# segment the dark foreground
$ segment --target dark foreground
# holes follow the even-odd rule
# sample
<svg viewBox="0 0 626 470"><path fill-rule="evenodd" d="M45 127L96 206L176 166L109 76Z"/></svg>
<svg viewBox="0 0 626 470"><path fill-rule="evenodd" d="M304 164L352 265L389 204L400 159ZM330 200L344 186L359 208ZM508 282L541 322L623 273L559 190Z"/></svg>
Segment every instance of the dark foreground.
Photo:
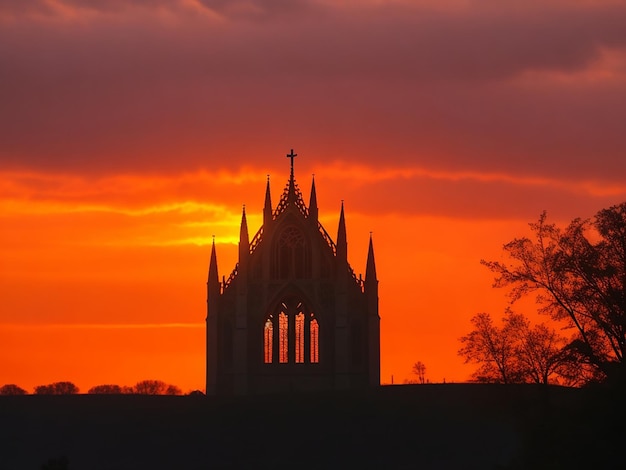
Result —
<svg viewBox="0 0 626 470"><path fill-rule="evenodd" d="M360 393L335 393L234 398L143 396L40 396L0 397L0 469L40 469L48 460L66 456L70 470L131 469L289 468L310 469L407 468L432 469L619 468L624 461L622 448L626 448L622 407L615 408L614 395L604 390L580 390L555 387L441 384L385 387Z"/></svg>

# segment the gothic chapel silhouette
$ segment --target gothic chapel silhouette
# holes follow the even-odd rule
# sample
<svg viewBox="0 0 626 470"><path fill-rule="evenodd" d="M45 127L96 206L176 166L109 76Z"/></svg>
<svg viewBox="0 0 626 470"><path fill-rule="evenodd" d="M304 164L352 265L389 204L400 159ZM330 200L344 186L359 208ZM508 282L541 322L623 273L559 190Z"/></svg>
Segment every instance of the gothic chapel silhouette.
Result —
<svg viewBox="0 0 626 470"><path fill-rule="evenodd" d="M308 208L294 178L293 164L295 155L292 150L288 156L291 160L290 176L276 209L272 209L268 176L263 213L263 224L250 243L244 206L240 229L239 260L228 279L219 280L215 242L212 247L208 277L206 394L246 394L287 391L361 388L380 384L380 350L378 300L378 288L372 239L370 235L365 278L356 277L347 260L346 225L342 201L336 244L319 222L315 183L313 178Z"/></svg>

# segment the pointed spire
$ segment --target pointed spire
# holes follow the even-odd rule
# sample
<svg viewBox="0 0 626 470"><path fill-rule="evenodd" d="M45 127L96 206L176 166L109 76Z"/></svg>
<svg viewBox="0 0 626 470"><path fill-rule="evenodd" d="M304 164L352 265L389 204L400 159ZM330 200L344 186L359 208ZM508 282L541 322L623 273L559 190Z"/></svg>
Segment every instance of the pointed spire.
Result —
<svg viewBox="0 0 626 470"><path fill-rule="evenodd" d="M288 153L285 157L290 158L291 168L291 177L293 180L294 174L294 158L298 156L297 155L296 153L295 155L292 148L289 155Z"/></svg>
<svg viewBox="0 0 626 470"><path fill-rule="evenodd" d="M247 257L249 253L249 237L247 223L245 208L245 204L243 207L241 223L240 230L239 253L239 262L242 263Z"/></svg>
<svg viewBox="0 0 626 470"><path fill-rule="evenodd" d="M267 175L267 183L266 187L265 200L263 212L263 222L265 226L272 219L272 207L270 189L270 177L271 176Z"/></svg>
<svg viewBox="0 0 626 470"><path fill-rule="evenodd" d="M367 259L365 279L365 283L377 282L376 268L375 261L373 243L372 235L370 231L369 247Z"/></svg>
<svg viewBox="0 0 626 470"><path fill-rule="evenodd" d="M212 246L210 260L208 276L208 287L209 297L213 294L219 294L219 280L217 262L215 242L215 236L213 236Z"/></svg>
<svg viewBox="0 0 626 470"><path fill-rule="evenodd" d="M293 149L291 149L290 153L285 156L290 159L291 163L290 168L290 174L288 194L288 200L293 203L296 199L295 183L294 170L294 158L298 155L294 153Z"/></svg>
<svg viewBox="0 0 626 470"><path fill-rule="evenodd" d="M344 211L344 204L342 199L340 217L338 227L337 243L336 246L337 252L337 256L340 261L347 261L347 239L345 218Z"/></svg>
<svg viewBox="0 0 626 470"><path fill-rule="evenodd" d="M295 202L297 198L295 187L295 181L293 172L292 171L288 184L288 189L287 200L291 203Z"/></svg>
<svg viewBox="0 0 626 470"><path fill-rule="evenodd" d="M221 288L218 273L215 240L215 236L213 236L207 284L207 307L206 330L206 390L207 394L216 392L218 364L218 323Z"/></svg>
<svg viewBox="0 0 626 470"><path fill-rule="evenodd" d="M310 196L309 209L309 217L316 223L318 219L318 212L316 192L315 181L313 174L312 183Z"/></svg>

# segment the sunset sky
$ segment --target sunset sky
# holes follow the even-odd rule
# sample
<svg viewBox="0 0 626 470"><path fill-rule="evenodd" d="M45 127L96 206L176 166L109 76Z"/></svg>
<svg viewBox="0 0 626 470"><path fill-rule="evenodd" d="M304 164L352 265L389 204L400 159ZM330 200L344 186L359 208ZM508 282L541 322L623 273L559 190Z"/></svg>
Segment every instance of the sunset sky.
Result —
<svg viewBox="0 0 626 470"><path fill-rule="evenodd" d="M107 0L0 0L0 385L13 382L31 391L35 385L70 379L84 391L99 383L133 384L141 379L160 379L188 390L204 388L206 281L212 235L216 242L220 277L234 268L242 207L245 203L251 235L259 228L267 173L276 204L289 175L288 150L296 151L295 174L307 202L314 173L321 222L335 239L341 199L345 204L350 262L356 273L364 273L369 233L373 232L380 289L382 383L403 382L418 359L425 363L430 381L466 381L472 369L457 354L460 336L468 332L472 315L485 310L499 317L508 303L504 292L491 287L493 277L479 259L501 259L503 243L524 234L545 208L551 221L563 223L626 200L626 2L614 0Z"/></svg>

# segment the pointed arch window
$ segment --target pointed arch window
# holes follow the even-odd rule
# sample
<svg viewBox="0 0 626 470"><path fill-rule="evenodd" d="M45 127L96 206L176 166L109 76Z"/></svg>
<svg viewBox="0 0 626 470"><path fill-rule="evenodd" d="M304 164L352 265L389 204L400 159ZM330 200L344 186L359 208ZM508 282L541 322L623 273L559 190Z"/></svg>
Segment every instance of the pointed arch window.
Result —
<svg viewBox="0 0 626 470"><path fill-rule="evenodd" d="M304 332L304 322L305 316L301 311L295 315L295 341L294 345L295 349L295 363L303 363L305 358L304 355L304 345L305 341Z"/></svg>
<svg viewBox="0 0 626 470"><path fill-rule="evenodd" d="M315 318L313 313L311 313L310 324L310 363L319 363L319 326L317 321Z"/></svg>
<svg viewBox="0 0 626 470"><path fill-rule="evenodd" d="M264 363L273 363L273 325L272 314L270 317L266 320L264 328Z"/></svg>
<svg viewBox="0 0 626 470"><path fill-rule="evenodd" d="M284 311L279 314L279 363L287 363L289 360L289 342L288 319L287 315Z"/></svg>
<svg viewBox="0 0 626 470"><path fill-rule="evenodd" d="M301 301L287 300L280 303L277 312L271 314L265 319L263 332L264 356L264 363L269 364L274 363L285 364L289 363L300 364L308 364L319 363L319 346L320 340L319 325L314 313L307 310Z"/></svg>
<svg viewBox="0 0 626 470"><path fill-rule="evenodd" d="M287 226L279 235L273 252L271 273L274 278L282 279L295 278L311 278L311 250L309 245L303 232L295 226Z"/></svg>

